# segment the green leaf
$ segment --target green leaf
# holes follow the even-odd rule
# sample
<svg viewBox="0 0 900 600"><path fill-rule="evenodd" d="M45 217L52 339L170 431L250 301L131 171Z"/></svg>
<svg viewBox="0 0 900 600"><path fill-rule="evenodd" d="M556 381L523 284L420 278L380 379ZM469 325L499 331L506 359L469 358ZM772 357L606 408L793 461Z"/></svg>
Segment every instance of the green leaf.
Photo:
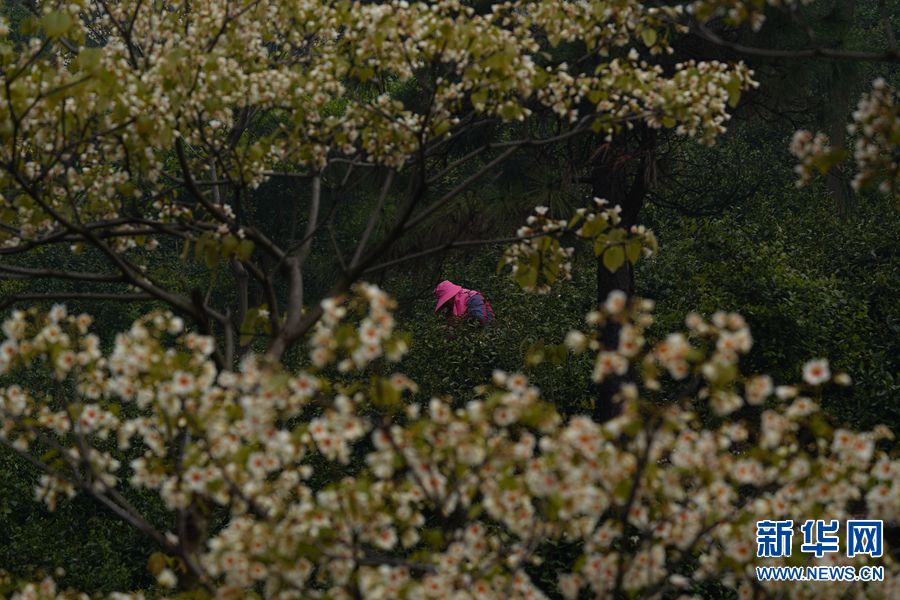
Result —
<svg viewBox="0 0 900 600"><path fill-rule="evenodd" d="M38 18L33 16L28 16L21 19L18 28L22 35L29 36L33 36L39 32L41 24Z"/></svg>
<svg viewBox="0 0 900 600"><path fill-rule="evenodd" d="M642 248L642 243L640 239L631 239L626 244L625 251L628 261L634 264L639 260Z"/></svg>
<svg viewBox="0 0 900 600"><path fill-rule="evenodd" d="M373 67L367 66L362 66L355 69L355 75L359 80L364 82L374 78L375 76L375 71Z"/></svg>
<svg viewBox="0 0 900 600"><path fill-rule="evenodd" d="M621 267L625 260L625 252L622 247L617 245L618 246L612 246L606 249L602 258L604 266L611 272L616 272Z"/></svg>
<svg viewBox="0 0 900 600"><path fill-rule="evenodd" d="M613 491L613 495L618 498L624 501L628 498L631 487L630 480L626 479L621 479L615 487Z"/></svg>
<svg viewBox="0 0 900 600"><path fill-rule="evenodd" d="M740 100L742 84L740 78L736 75L731 77L725 85L725 88L729 96L728 103L731 108L736 108Z"/></svg>
<svg viewBox="0 0 900 600"><path fill-rule="evenodd" d="M232 255L236 250L239 242L236 236L232 234L228 234L222 241L222 245L223 255L228 256Z"/></svg>
<svg viewBox="0 0 900 600"><path fill-rule="evenodd" d="M219 257L218 248L213 244L208 244L204 247L203 258L207 268L212 269L216 267L218 262Z"/></svg>
<svg viewBox="0 0 900 600"><path fill-rule="evenodd" d="M603 252L607 245L608 237L607 235L598 235L594 240L593 249L595 256L600 256Z"/></svg>
<svg viewBox="0 0 900 600"><path fill-rule="evenodd" d="M430 528L422 530L421 539L428 545L435 549L441 548L444 543L444 536L441 530L436 528Z"/></svg>
<svg viewBox="0 0 900 600"><path fill-rule="evenodd" d="M168 566L168 561L166 555L160 552L154 552L149 558L147 562L147 568L149 572L155 576L159 574L164 569Z"/></svg>
<svg viewBox="0 0 900 600"><path fill-rule="evenodd" d="M382 378L378 378L373 380L370 394L373 405L378 407L389 408L397 406L401 402L402 397L399 391L393 386L389 380Z"/></svg>
<svg viewBox="0 0 900 600"><path fill-rule="evenodd" d="M194 254L195 258L198 262L204 259L206 252L206 248L209 243L209 238L205 235L198 238L194 246Z"/></svg>
<svg viewBox="0 0 900 600"><path fill-rule="evenodd" d="M44 453L40 458L40 461L45 464L50 463L53 459L57 457L59 453L56 449L51 448Z"/></svg>
<svg viewBox="0 0 900 600"><path fill-rule="evenodd" d="M529 366L535 366L543 362L545 358L544 347L543 342L537 342L526 350L525 362Z"/></svg>
<svg viewBox="0 0 900 600"><path fill-rule="evenodd" d="M238 245L236 252L236 256L239 260L244 261L248 261L252 254L254 247L254 243L248 239L243 239Z"/></svg>
<svg viewBox="0 0 900 600"><path fill-rule="evenodd" d="M40 19L45 33L49 38L58 37L64 35L72 25L72 19L68 12L60 11L53 11L45 15Z"/></svg>
<svg viewBox="0 0 900 600"><path fill-rule="evenodd" d="M497 274L501 273L508 263L506 261L506 256L501 256L501 257L498 263L496 271Z"/></svg>
<svg viewBox="0 0 900 600"><path fill-rule="evenodd" d="M322 552L320 548L313 544L301 542L294 545L294 550L301 556L312 560L316 560L320 557Z"/></svg>
<svg viewBox="0 0 900 600"><path fill-rule="evenodd" d="M475 91L471 94L471 101L473 105L485 104L487 100L488 94L487 89L482 88Z"/></svg>
<svg viewBox="0 0 900 600"><path fill-rule="evenodd" d="M529 265L520 265L515 275L515 281L523 288L528 288L532 287L537 283L538 271Z"/></svg>
<svg viewBox="0 0 900 600"><path fill-rule="evenodd" d="M102 55L101 49L97 48L85 48L79 52L75 62L80 69L90 73L97 71L100 67L100 62Z"/></svg>
<svg viewBox="0 0 900 600"><path fill-rule="evenodd" d="M594 237L603 232L607 229L609 225L608 222L600 218L596 218L585 222L580 231L580 235L585 238L589 238Z"/></svg>
<svg viewBox="0 0 900 600"><path fill-rule="evenodd" d="M183 250L180 255L180 260L183 262L188 260L191 247L191 243L190 240L186 240L184 246Z"/></svg>
<svg viewBox="0 0 900 600"><path fill-rule="evenodd" d="M433 127L433 134L436 136L440 136L446 133L450 128L451 124L449 120L444 119L437 122Z"/></svg>
<svg viewBox="0 0 900 600"><path fill-rule="evenodd" d="M844 161L849 156L849 152L843 148L837 148L831 149L826 153L813 158L813 164L822 175L825 175L830 169Z"/></svg>
<svg viewBox="0 0 900 600"><path fill-rule="evenodd" d="M247 345L252 339L257 328L256 323L259 313L258 309L254 308L248 310L246 315L240 327L240 335L239 344L243 346Z"/></svg>
<svg viewBox="0 0 900 600"><path fill-rule="evenodd" d="M508 120L513 120L517 118L520 113L519 107L515 103L508 102L501 106L499 113L502 118Z"/></svg>
<svg viewBox="0 0 900 600"><path fill-rule="evenodd" d="M577 213L572 216L567 225L567 229L572 229L581 221L583 217L579 214Z"/></svg>
<svg viewBox="0 0 900 600"><path fill-rule="evenodd" d="M552 284L556 282L558 275L558 265L555 263L547 263L542 270L542 274L549 284Z"/></svg>
<svg viewBox="0 0 900 600"><path fill-rule="evenodd" d="M641 33L642 40L647 47L652 47L656 43L657 39L657 33L655 29L650 28L644 29Z"/></svg>
<svg viewBox="0 0 900 600"><path fill-rule="evenodd" d="M616 227L611 229L608 235L611 242L621 242L625 240L627 236L627 232L620 227Z"/></svg>

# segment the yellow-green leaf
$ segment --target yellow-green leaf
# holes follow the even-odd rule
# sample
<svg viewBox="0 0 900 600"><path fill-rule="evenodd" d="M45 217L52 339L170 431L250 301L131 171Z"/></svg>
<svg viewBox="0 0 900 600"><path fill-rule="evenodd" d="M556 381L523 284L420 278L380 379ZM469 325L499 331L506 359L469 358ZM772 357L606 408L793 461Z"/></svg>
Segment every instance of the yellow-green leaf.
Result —
<svg viewBox="0 0 900 600"><path fill-rule="evenodd" d="M239 260L244 261L249 260L252 254L254 247L253 241L247 239L243 239L238 245L236 252L236 256Z"/></svg>
<svg viewBox="0 0 900 600"><path fill-rule="evenodd" d="M72 19L68 12L58 11L53 11L45 15L40 19L45 33L49 37L58 37L66 33L72 24Z"/></svg>
<svg viewBox="0 0 900 600"><path fill-rule="evenodd" d="M628 261L633 264L637 262L640 257L642 248L642 244L640 239L632 239L627 242L625 247L625 251Z"/></svg>
<svg viewBox="0 0 900 600"><path fill-rule="evenodd" d="M603 265L611 272L616 272L621 267L625 260L625 252L621 246L618 245L607 248L603 255Z"/></svg>

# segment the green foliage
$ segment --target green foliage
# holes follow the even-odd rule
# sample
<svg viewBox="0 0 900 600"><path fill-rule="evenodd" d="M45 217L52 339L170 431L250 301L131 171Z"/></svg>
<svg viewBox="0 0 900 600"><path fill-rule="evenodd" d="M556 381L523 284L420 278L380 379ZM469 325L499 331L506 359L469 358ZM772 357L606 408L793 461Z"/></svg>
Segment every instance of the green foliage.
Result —
<svg viewBox="0 0 900 600"><path fill-rule="evenodd" d="M748 318L759 347L748 358L750 370L771 373L782 380L796 380L803 362L814 356L829 356L836 370L848 371L856 382L829 410L860 427L883 421L897 430L900 425L898 362L900 355L900 288L896 242L900 237L900 220L888 201L864 197L848 218L837 218L821 188L799 192L792 187L785 138L752 122L746 130L697 160L676 174L682 184L703 181L710 197L697 206L700 216L686 217L657 203L642 219L658 233L665 252L637 266L637 292L658 301L658 333L678 328L686 310L737 310ZM591 410L586 356L561 358L555 346L595 303L596 260L584 251L573 282L557 284L548 295L524 297L515 285L493 271L501 250L488 249L453 255L427 271L417 265L392 273L383 286L400 299L400 326L412 333L412 352L400 367L419 384L424 401L434 395L452 395L459 404L471 398L473 386L490 379L492 369L520 370L524 360L529 377L562 412ZM37 471L0 448L0 566L22 576L63 566L68 574L60 582L90 591L145 588L152 582L146 567L153 545L87 497L62 502L54 514L32 500ZM574 187L558 164L542 155L513 160L480 188L422 228L425 246L457 232L440 231L452 211L463 215L454 227L507 235L525 203L571 208ZM204 280L198 275L229 257L249 258L253 244L230 235L221 241L204 236L193 248L196 263L178 264L179 248L163 248L148 270L173 290L186 291ZM449 325L433 313L432 287L444 277L485 293L498 318L487 329L470 322ZM297 189L272 181L259 190L253 216L267 219L279 238L295 241L299 235ZM802 62L784 79L802 95L825 97L832 86L865 78L822 63ZM354 198L358 208L336 219L335 244L345 248L357 240L375 204L379 183L373 180L370 191ZM308 297L319 298L328 288L336 263L330 242L318 239L309 266ZM108 334L123 329L149 305L90 304ZM639 258L640 245L597 245L603 266L612 271ZM79 283L1 281L0 298L12 292L79 291ZM414 81L386 81L387 91L410 107L416 102ZM58 36L67 32L66 14L50 13L40 19L45 35ZM245 317L242 344L270 323L253 308ZM547 549L549 572L567 565L572 547ZM164 522L167 513L148 496L132 498L142 511ZM235 294L225 268L209 290L226 298ZM57 252L45 252L24 266L69 265ZM86 50L79 55L78 68L90 72L97 68L97 56ZM852 39L879 37L883 34L876 25L854 28ZM21 3L3 3L4 11L14 24L23 18ZM739 78L725 84L733 107L742 95ZM662 182L661 200L691 192ZM372 86L356 92L374 97L373 72L353 74ZM343 113L347 100L339 100L323 110L326 117ZM836 23L827 41L843 35L844 23ZM656 43L654 30L642 30L645 45ZM756 190L754 194L735 200L728 191ZM389 216L399 209L391 197L384 209ZM826 116L813 111L803 117L820 123ZM524 284L539 272L520 271ZM451 174L435 188L456 184ZM535 366L538 353L552 359ZM732 204L721 211L723 197ZM861 7L866 16L875 5Z"/></svg>
<svg viewBox="0 0 900 600"><path fill-rule="evenodd" d="M471 398L474 386L489 381L494 369L520 371L535 344L555 345L562 341L567 331L582 324L583 314L593 306L591 258L581 269L573 269L573 282L557 284L548 295L524 296L516 284L493 269L494 254L485 249L477 255L453 256L446 263L443 271L428 279L417 277L415 273L396 275L384 284L398 297L400 327L412 334L411 350L400 365L420 386L420 398L426 400L432 396L452 395L456 403L463 404ZM566 356L563 360L546 362L524 369L532 382L540 387L543 397L565 413L590 409L592 400L584 394L588 387L586 356ZM434 313L433 287L444 278L483 293L494 309L496 319L485 328L470 320L453 323Z"/></svg>
<svg viewBox="0 0 900 600"><path fill-rule="evenodd" d="M113 516L101 505L85 495L79 495L73 500L61 502L55 512L48 512L43 504L34 501L34 488L39 472L4 448L0 448L0 566L16 575L27 577L42 573L52 574L56 568L63 568L65 576L56 578L63 585L85 590L104 592L149 587L154 583L146 568L147 559L154 548L141 533ZM149 494L131 498L141 510L160 515L159 499Z"/></svg>
<svg viewBox="0 0 900 600"><path fill-rule="evenodd" d="M833 413L860 427L882 422L896 428L900 424L898 368L900 323L898 259L895 241L900 235L900 221L889 200L867 199L848 220L837 217L821 190L799 192L786 186L779 195L746 203L714 218L683 218L663 210L655 210L650 218L661 221L657 230L666 252L639 267L637 287L643 295L656 299L659 306L657 332L678 326L685 312L692 308L708 314L718 309L739 311L747 318L759 349L750 353L751 370L770 373L783 381L796 379L804 361L817 356L828 356L835 368L849 372L856 382L839 401L827 406Z"/></svg>

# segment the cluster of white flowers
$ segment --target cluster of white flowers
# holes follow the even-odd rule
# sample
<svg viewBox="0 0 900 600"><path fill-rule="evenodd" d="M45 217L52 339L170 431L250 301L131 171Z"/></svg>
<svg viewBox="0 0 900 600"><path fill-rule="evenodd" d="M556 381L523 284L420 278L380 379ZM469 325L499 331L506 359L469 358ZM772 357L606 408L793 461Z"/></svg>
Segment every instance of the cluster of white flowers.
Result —
<svg viewBox="0 0 900 600"><path fill-rule="evenodd" d="M44 52L42 37L32 37L22 51L5 52L0 63L0 79L15 92L0 100L0 159L11 168L0 176L0 206L14 216L0 234L1 245L18 248L66 227L57 217L76 206L80 223L100 223L112 249L156 248L158 236L141 234L148 220L174 225L187 216L207 222L219 238L243 235L237 222L223 207L210 201L190 207L170 188L171 178L185 178L166 163L176 145L193 173L215 172L217 179L253 189L266 179L268 172L287 164L319 171L333 158L341 157L401 168L423 147L452 134L468 105L486 117L520 122L541 106L572 122L591 121L596 130L610 133L637 120L712 142L727 120L727 99L754 84L747 66L710 62L687 62L670 75L659 65L639 59L636 47L647 47L652 56L671 52L668 32L681 10L629 0L618 0L611 6L544 0L512 0L482 14L458 0L424 3L402 1L348 4L329 0L265 0L237 8L230 0L217 0L187 7L155 6L135 0L114 3L79 0L58 8L46 3L40 23L49 36L69 41L54 52ZM615 58L588 74L570 73L567 64L547 64L539 31L554 44L579 40L606 57L613 48L631 48L627 59ZM421 94L432 99L425 108L405 104L394 91L429 81ZM242 120L252 114L276 115L266 133L246 134ZM376 80L397 82L377 95L351 91ZM131 224L121 207L143 207L143 219ZM1 27L0 43L11 48L6 25Z"/></svg>
<svg viewBox="0 0 900 600"><path fill-rule="evenodd" d="M871 92L862 96L852 116L853 121L847 126L847 132L855 138L852 157L855 163L856 171L852 183L853 189L858 190L876 186L882 194L896 195L898 182L900 178L900 162L897 158L900 135L900 103L897 90L880 77L873 82ZM823 174L843 161L848 155L848 150L841 148L832 148L826 135L822 132L814 134L806 130L800 130L794 134L789 151L801 161L793 168L799 177L797 187L808 185L815 170Z"/></svg>
<svg viewBox="0 0 900 600"><path fill-rule="evenodd" d="M59 593L57 585L52 577L46 577L39 583L27 583L22 590L17 592L12 596L12 600L55 600L58 598L68 598L82 600L87 600L88 596L85 594L73 595Z"/></svg>
<svg viewBox="0 0 900 600"><path fill-rule="evenodd" d="M310 358L313 365L321 369L336 361L338 370L344 372L363 369L377 359L383 357L392 362L399 361L408 350L408 343L405 335L395 331L395 322L392 311L396 303L382 290L373 284L361 283L354 286L352 296L347 302L331 297L324 299L321 303L323 315L316 325L311 336ZM361 317L357 326L343 321L350 315L357 315Z"/></svg>
<svg viewBox="0 0 900 600"><path fill-rule="evenodd" d="M857 172L852 182L853 187L858 190L876 184L880 192L887 194L896 194L898 182L900 178L900 160L898 150L900 146L900 103L897 90L880 78L873 82L871 92L862 96L852 116L853 122L848 127L848 133L856 137L853 155L857 168Z"/></svg>
<svg viewBox="0 0 900 600"><path fill-rule="evenodd" d="M765 20L764 10L767 6L794 10L800 6L810 3L814 0L694 0L687 6L686 10L701 20L709 20L714 18L721 17L730 25L734 26L748 22L754 30L758 30L763 24Z"/></svg>
<svg viewBox="0 0 900 600"><path fill-rule="evenodd" d="M69 315L64 307L14 312L1 328L0 375L14 376L26 369L66 384L31 387L34 376L0 388L0 443L46 469L34 495L51 509L78 491L94 495L117 514L152 530L120 492L127 486L154 491L178 518L193 514L196 526L152 536L163 554L150 568L162 589L175 588L186 569L218 597L323 598L540 598L545 596L529 576L548 544L564 542L583 549L558 583L564 596L664 595L711 579L749 595L757 585L776 596L787 589L752 578L752 524L758 519L857 514L890 521L900 518L900 465L886 427L860 433L833 428L817 406L831 382L849 382L820 358L807 364L800 385L776 385L767 375L742 376L738 367L753 339L739 314L690 315L686 330L648 344L652 303L615 293L586 318L589 332L571 331L564 342L573 352L594 352L593 379L622 376L620 416L600 426L582 415L564 419L522 373L497 373L467 398L416 398L417 384L402 374L381 377L372 362L400 360L410 343L395 327L392 299L376 286L360 283L344 298L327 298L310 337L309 368L292 374L263 357L247 355L235 371L216 368L213 339L184 330L183 320L168 312L152 312L118 335L105 354L87 315ZM172 229L189 217L204 235L184 234L208 262L249 252L264 238L238 224L233 210L191 189L191 209L171 181L188 181L188 173L170 168L172 149L187 169L252 189L283 164L317 171L336 157L398 168L454 132L464 114L514 123L541 109L608 134L637 120L712 142L727 120L727 106L754 83L745 64L685 62L672 74L640 57L669 53L669 24L682 10L631 0L598 3L555 0L513 0L481 13L462 1L361 3L325 0L209 1L180 6L131 0L114 3L74 0L63 5L43 4L39 35L0 55L0 164L1 245L14 250L83 230L115 249L152 248L157 237L138 233L145 223ZM585 238L610 271L656 250L651 231L620 228L619 208L598 201L568 221L554 220L539 206L504 260L523 287L542 292L552 280L569 278L571 250L558 243L564 231ZM554 44L579 40L603 57L620 54L586 75L546 60L541 35ZM860 132L882 148L894 95L881 85L859 111ZM697 0L691 11L759 23L761 3L755 0ZM885 583L848 582L860 594L900 597L898 567L887 551ZM20 587L17 598L65 597L50 579ZM403 103L405 87L428 85L426 108ZM224 526L211 533L201 525L212 505L228 516ZM613 321L620 334L611 348L601 342L600 327ZM239 123L263 114L270 126L249 134ZM790 593L825 594L792 581ZM870 145L858 154L880 171ZM356 93L376 80L387 91ZM142 211L139 228L128 222L133 209ZM698 415L708 407L717 421L711 425Z"/></svg>
<svg viewBox="0 0 900 600"><path fill-rule="evenodd" d="M568 222L564 219L554 219L549 216L547 206L536 206L533 214L527 218L527 225L519 228L516 234L521 240L507 247L501 263L510 266L511 276L524 290L534 293L543 294L549 292L551 284L558 280L567 281L571 279L571 258L575 248L562 246L558 238L568 227Z"/></svg>
<svg viewBox="0 0 900 600"><path fill-rule="evenodd" d="M833 150L830 145L828 136L821 132L814 134L807 130L799 130L794 133L790 146L790 151L800 162L793 168L798 177L796 184L798 188L809 184L815 171L826 172L831 166L829 158Z"/></svg>
<svg viewBox="0 0 900 600"><path fill-rule="evenodd" d="M627 261L634 264L641 256L650 256L657 250L657 243L654 234L643 226L633 226L629 231L617 226L621 223L621 206L609 207L607 201L595 197L591 208L579 208L570 220L551 218L547 206L535 206L534 214L528 217L525 225L516 231L520 240L508 246L501 261L501 266L509 266L511 276L525 291L546 295L554 282L571 280L573 248L561 246L560 239L565 233L571 232L583 239L590 241L596 255L603 256L604 264L613 272Z"/></svg>
<svg viewBox="0 0 900 600"><path fill-rule="evenodd" d="M306 372L290 375L251 355L236 373L214 369L207 338L184 332L180 320L167 313L152 313L118 336L109 357L92 355L65 374L76 383L61 412L37 391L14 385L0 389L0 440L20 453L36 452L35 440L60 446L60 457L39 457L53 467L34 493L51 508L80 488L103 496L127 484L157 490L170 509L190 510L200 499L225 507L231 516L225 527L204 540L196 560L200 575L222 598L241 598L254 589L274 598L343 596L355 590L370 598L419 598L544 597L525 569L542 564L542 544L581 541L584 555L559 581L561 593L572 599L585 587L604 598L617 589L636 594L680 588L712 578L745 593L755 584L777 592L780 584L757 582L753 576L753 524L760 519L859 514L890 521L900 517L900 459L889 453L893 434L882 426L866 433L833 428L817 406L831 381L846 382L819 358L806 364L801 385L776 386L768 375L741 376L737 363L753 342L743 318L733 313L687 317L687 331L674 333L654 345L644 342L653 304L616 293L586 319L593 332L612 319L621 333L615 347L605 347L597 335L574 331L565 336L568 348L595 353L595 372L622 374L621 415L601 425L581 415L563 419L523 374L498 371L469 399L431 398L421 410L415 383L402 374L356 382L332 382ZM84 316L74 317L58 306L50 316L31 311L14 315L2 328L15 349L5 365L8 373L44 361L68 348L77 354L90 336ZM379 289L358 287L355 303L327 305L325 320L340 329L350 312L366 317L391 305ZM894 595L898 568L886 551L881 560L892 575L876 588L853 584L868 594ZM137 436L143 452L129 464L107 449L109 438L125 450ZM176 586L179 572L162 562L154 572L162 587ZM702 421L697 409L706 404L720 419L714 427ZM692 557L700 558L697 570L683 576L677 566ZM673 400L659 401L672 385L691 390ZM176 549L180 533L165 533Z"/></svg>

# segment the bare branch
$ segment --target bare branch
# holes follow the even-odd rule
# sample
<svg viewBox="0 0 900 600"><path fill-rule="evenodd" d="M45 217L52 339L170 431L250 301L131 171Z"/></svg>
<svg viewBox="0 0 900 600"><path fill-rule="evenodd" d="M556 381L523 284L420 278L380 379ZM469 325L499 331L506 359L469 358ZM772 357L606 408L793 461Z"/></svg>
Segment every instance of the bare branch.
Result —
<svg viewBox="0 0 900 600"><path fill-rule="evenodd" d="M246 262L241 264L262 286L267 300L270 317L270 324L272 328L272 335L277 336L280 330L280 318L279 307L273 284L271 277L251 262Z"/></svg>
<svg viewBox="0 0 900 600"><path fill-rule="evenodd" d="M692 24L691 31L696 35L716 45L727 48L742 54L769 58L792 59L809 59L824 58L840 60L871 62L886 62L893 63L900 62L900 56L895 46L877 53L851 50L842 50L820 47L792 50L784 50L754 47L726 40L702 24Z"/></svg>
<svg viewBox="0 0 900 600"><path fill-rule="evenodd" d="M231 257L229 262L233 277L237 285L238 305L238 312L236 316L236 320L239 327L245 319L249 308L248 298L249 284L249 276L246 269L236 257Z"/></svg>
<svg viewBox="0 0 900 600"><path fill-rule="evenodd" d="M510 147L465 180L457 185L407 223L402 230L407 231L415 227L450 201L454 199L463 191L485 176L520 148L528 143L524 142L519 145L515 145Z"/></svg>
<svg viewBox="0 0 900 600"><path fill-rule="evenodd" d="M626 503L622 507L620 514L620 518L624 527L628 522L628 516L634 502L637 498L638 490L640 486L642 477L649 462L650 452L655 435L662 424L662 420L658 418L654 418L643 431L645 440L645 444L643 451L638 459L638 464L632 479L632 483ZM625 555L624 551L619 554L614 588L614 594L618 594L621 592L625 571L624 565Z"/></svg>
<svg viewBox="0 0 900 600"><path fill-rule="evenodd" d="M425 177L426 159L424 147L420 147L416 170L411 186L410 199L392 227L380 242L344 273L327 293L327 297L335 297L347 292L356 280L405 233L426 219L431 214L451 201L467 188L474 184L516 151L524 147L545 145L561 141L588 131L587 125L599 115L591 114L581 119L576 126L563 134L541 139L529 138L489 145L490 149L504 149L502 153L458 185L412 219L412 213L426 195L428 183ZM288 328L286 323L281 335L274 337L267 353L270 357L278 359L288 347L301 337L318 321L322 314L322 309L319 304L310 308L300 321Z"/></svg>
<svg viewBox="0 0 900 600"><path fill-rule="evenodd" d="M202 206L219 221L227 225L233 231L243 230L247 237L251 239L264 250L280 260L284 257L284 252L264 235L255 228L248 225L240 225L220 208L211 202L206 197L197 186L193 179L184 149L184 141L179 137L176 141L176 152L187 189Z"/></svg>
<svg viewBox="0 0 900 600"><path fill-rule="evenodd" d="M39 278L48 278L81 281L100 282L122 282L127 280L120 274L108 274L88 272L68 271L60 271L52 269L39 269L23 267L11 265L0 264L0 279L6 279L5 273L19 276L26 279Z"/></svg>
<svg viewBox="0 0 900 600"><path fill-rule="evenodd" d="M32 465L51 476L62 481L66 481L85 491L123 520L152 539L157 545L169 552L173 552L176 548L154 527L139 514L132 513L116 503L95 489L86 481L78 477L70 477L46 465L26 451L19 449L6 439L0 438L0 444L8 448Z"/></svg>
<svg viewBox="0 0 900 600"><path fill-rule="evenodd" d="M72 54L77 54L78 50L77 46L69 40L63 37L58 37L57 41ZM43 16L37 7L26 1L23 1L19 3L27 10L37 17Z"/></svg>
<svg viewBox="0 0 900 600"><path fill-rule="evenodd" d="M68 230L84 236L88 242L100 250L122 273L130 283L187 314L196 315L188 300L156 285L150 278L121 254L115 251L90 229L78 223L73 223L46 202L37 191L22 178L21 174L7 166L7 170L12 174L17 183L41 208L45 212Z"/></svg>
<svg viewBox="0 0 900 600"><path fill-rule="evenodd" d="M312 193L309 217L303 243L300 247L297 257L299 260L298 266L302 266L311 251L313 236L317 226L321 197L321 176L317 174L313 179L312 184Z"/></svg>
<svg viewBox="0 0 900 600"><path fill-rule="evenodd" d="M318 226L318 216L321 197L321 176L317 174L313 179L310 211L304 243L300 246L298 254L284 259L284 267L288 275L288 295L286 311L286 318L281 335L276 336L273 345L279 356L285 351L290 340L296 339L302 334L298 332L302 319L303 293L303 281L302 266L310 252L314 233Z"/></svg>
<svg viewBox="0 0 900 600"><path fill-rule="evenodd" d="M333 222L328 222L328 228L329 236L332 248L343 272L348 271L348 266L343 256L343 254L337 242L336 235L335 237Z"/></svg>
<svg viewBox="0 0 900 600"><path fill-rule="evenodd" d="M367 268L363 273L367 274L380 271L400 264L451 249L465 247L493 245L499 244L512 243L557 234L551 233L540 232L535 234L524 236L501 238L469 240L454 240L441 245L411 254Z"/></svg>
<svg viewBox="0 0 900 600"><path fill-rule="evenodd" d="M7 308L19 302L32 301L65 300L93 300L116 301L130 302L135 301L149 301L157 299L154 295L145 293L125 293L121 294L109 293L25 293L8 296L0 302L0 310Z"/></svg>
<svg viewBox="0 0 900 600"><path fill-rule="evenodd" d="M354 267L358 264L364 249L374 229L383 208L385 201L393 182L395 175L395 170L391 169L386 176L376 205L371 215L366 228L358 244L354 255L349 266Z"/></svg>
<svg viewBox="0 0 900 600"><path fill-rule="evenodd" d="M299 257L293 256L285 260L285 268L288 272L288 287L289 285L286 313L286 319L281 334L275 337L269 349L269 355L279 358L293 342L300 338L303 334L302 306L303 294L302 272ZM314 311L317 315L316 320L320 312Z"/></svg>

